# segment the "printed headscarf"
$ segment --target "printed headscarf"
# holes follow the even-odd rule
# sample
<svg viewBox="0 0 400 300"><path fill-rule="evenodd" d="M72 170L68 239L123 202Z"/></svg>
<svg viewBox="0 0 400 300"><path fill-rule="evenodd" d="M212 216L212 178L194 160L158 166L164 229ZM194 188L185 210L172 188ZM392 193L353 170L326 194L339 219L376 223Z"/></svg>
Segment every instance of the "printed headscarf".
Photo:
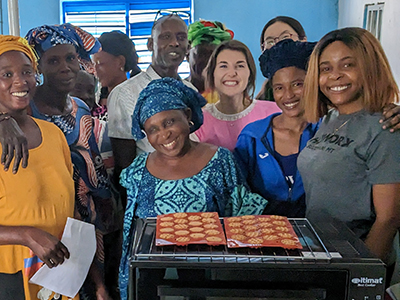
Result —
<svg viewBox="0 0 400 300"><path fill-rule="evenodd" d="M10 35L0 35L0 55L1 55L6 52L11 51L18 51L23 53L26 54L32 63L32 65L36 71L37 65L37 56L34 50L30 47L28 43L24 38Z"/></svg>
<svg viewBox="0 0 400 300"><path fill-rule="evenodd" d="M101 45L91 34L80 28L68 23L58 25L45 25L30 29L25 38L26 38L29 44L35 49L38 54L39 58L48 50L52 47L62 44L70 44L74 45L77 51L80 64L87 72L94 74L95 72L94 66L89 56L97 52L101 49Z"/></svg>
<svg viewBox="0 0 400 300"><path fill-rule="evenodd" d="M199 128L203 123L203 117L202 108L207 102L199 93L183 84L183 82L175 79L167 77L151 81L146 88L142 90L137 101L132 118L132 127L131 131L135 140L139 140L145 137L145 135L142 130L144 129L144 124L147 119L158 113L163 111L190 108L192 113L191 120L194 124L190 128L191 132L193 132Z"/></svg>
<svg viewBox="0 0 400 300"><path fill-rule="evenodd" d="M192 48L200 44L205 43L218 45L224 41L233 39L234 35L233 31L227 29L223 23L216 21L209 21L201 20L193 23L188 26L188 39Z"/></svg>
<svg viewBox="0 0 400 300"><path fill-rule="evenodd" d="M306 71L309 58L316 44L315 42L308 42L294 41L291 39L287 39L279 42L270 49L266 49L263 53L259 58L261 70L263 75L270 80L271 80L274 74L280 69L293 66Z"/></svg>

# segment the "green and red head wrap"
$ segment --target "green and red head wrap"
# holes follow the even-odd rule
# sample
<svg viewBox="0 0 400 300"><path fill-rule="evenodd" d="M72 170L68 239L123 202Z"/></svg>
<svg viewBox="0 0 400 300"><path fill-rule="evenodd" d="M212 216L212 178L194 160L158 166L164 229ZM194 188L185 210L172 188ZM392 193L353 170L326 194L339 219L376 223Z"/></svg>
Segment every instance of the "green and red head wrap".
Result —
<svg viewBox="0 0 400 300"><path fill-rule="evenodd" d="M211 21L201 20L193 23L188 26L188 39L191 44L191 47L194 47L200 44L205 43L213 44L218 45L224 41L233 39L234 35L233 31L227 29L223 23L216 21Z"/></svg>

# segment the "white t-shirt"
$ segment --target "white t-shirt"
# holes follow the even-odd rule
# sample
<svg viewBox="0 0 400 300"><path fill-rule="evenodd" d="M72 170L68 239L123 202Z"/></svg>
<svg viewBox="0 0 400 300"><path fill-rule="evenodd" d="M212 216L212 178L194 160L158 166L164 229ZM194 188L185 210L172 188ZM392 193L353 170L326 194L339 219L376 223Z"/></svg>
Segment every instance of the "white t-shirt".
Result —
<svg viewBox="0 0 400 300"><path fill-rule="evenodd" d="M118 85L111 92L108 98L107 104L109 120L108 121L108 135L113 138L128 139L134 139L131 133L132 121L132 116L138 98L141 91L153 80L161 78L150 65L145 72L142 72ZM137 155L144 152L153 152L154 150L146 138L136 141ZM187 86L196 90L196 89L190 82L183 80L182 82Z"/></svg>

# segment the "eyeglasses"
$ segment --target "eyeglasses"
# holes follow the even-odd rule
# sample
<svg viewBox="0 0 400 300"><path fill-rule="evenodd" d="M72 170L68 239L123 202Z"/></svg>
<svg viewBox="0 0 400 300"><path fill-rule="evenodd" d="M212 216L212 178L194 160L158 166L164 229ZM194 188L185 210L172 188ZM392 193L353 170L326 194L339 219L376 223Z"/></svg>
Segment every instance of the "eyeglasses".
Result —
<svg viewBox="0 0 400 300"><path fill-rule="evenodd" d="M263 50L269 49L273 47L277 42L287 39L292 39L293 36L297 36L299 35L290 33L286 32L283 32L282 34L277 37L273 38L270 38L266 39L262 45Z"/></svg>
<svg viewBox="0 0 400 300"><path fill-rule="evenodd" d="M188 20L190 20L191 15L190 12L185 11L181 11L163 10L158 10L155 16L154 22L156 22L156 21L164 16L171 15L175 15L179 17L185 21Z"/></svg>

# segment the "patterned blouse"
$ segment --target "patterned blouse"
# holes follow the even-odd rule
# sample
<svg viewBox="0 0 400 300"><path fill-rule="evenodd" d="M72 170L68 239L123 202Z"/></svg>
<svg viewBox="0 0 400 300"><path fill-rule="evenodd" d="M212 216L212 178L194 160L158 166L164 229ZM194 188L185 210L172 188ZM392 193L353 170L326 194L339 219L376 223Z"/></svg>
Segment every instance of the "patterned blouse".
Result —
<svg viewBox="0 0 400 300"><path fill-rule="evenodd" d="M150 174L146 167L146 163L149 153L144 153L138 156L130 166L123 170L120 176L120 182L127 190L128 204L125 212L123 238L123 249L120 270L120 285L121 299L127 299L127 290L129 274L129 263L128 258L130 245L133 237L131 228L134 217L144 218L176 212L198 212L217 211L221 217L225 216L255 214L261 214L267 203L265 199L258 195L250 192L230 151L224 148L220 147L205 167L197 174L187 178L176 180L165 180L159 179Z"/></svg>
<svg viewBox="0 0 400 300"><path fill-rule="evenodd" d="M112 193L108 176L99 152L93 132L93 123L88 106L81 100L77 98L69 97L72 105L72 111L65 115L47 115L40 112L32 100L30 104L30 112L33 117L51 122L58 126L64 134L70 148L72 161L74 168L76 218L95 225L97 230L104 234L110 233L118 229L115 218L116 202L115 195Z"/></svg>

